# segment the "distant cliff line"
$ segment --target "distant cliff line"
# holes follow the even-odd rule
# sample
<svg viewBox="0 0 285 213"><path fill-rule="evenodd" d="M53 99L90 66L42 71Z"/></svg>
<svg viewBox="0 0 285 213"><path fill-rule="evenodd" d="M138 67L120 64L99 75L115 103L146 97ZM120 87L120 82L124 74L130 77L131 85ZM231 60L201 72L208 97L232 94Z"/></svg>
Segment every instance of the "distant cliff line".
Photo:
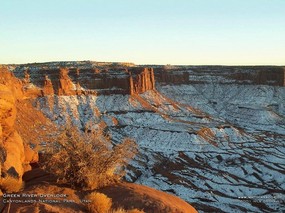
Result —
<svg viewBox="0 0 285 213"><path fill-rule="evenodd" d="M188 66L156 65L149 67L139 66L129 63L113 63L82 61L84 62L69 62L39 63L11 66L10 69L16 76L24 82L24 87L27 92L36 96L55 95L107 95L116 94L131 95L140 94L150 90L156 90L156 84L196 84L213 83L213 81L224 84L232 83L241 84L260 84L278 86L285 86L285 68L277 66ZM210 76L209 80L200 78L199 76Z"/></svg>

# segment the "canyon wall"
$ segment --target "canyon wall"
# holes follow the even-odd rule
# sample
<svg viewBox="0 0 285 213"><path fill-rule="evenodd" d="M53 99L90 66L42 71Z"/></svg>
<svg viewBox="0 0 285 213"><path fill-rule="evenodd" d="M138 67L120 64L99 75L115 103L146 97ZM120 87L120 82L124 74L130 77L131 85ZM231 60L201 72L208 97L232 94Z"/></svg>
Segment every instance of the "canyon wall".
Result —
<svg viewBox="0 0 285 213"><path fill-rule="evenodd" d="M224 84L247 84L281 86L285 86L285 71L284 67L276 66L166 66L154 65L153 68L147 68L140 66L126 66L125 64L111 63L106 64L86 62L58 62L15 66L14 75L23 80L25 85L29 92L37 96L41 94L43 95L54 94L60 95L79 94L100 94L104 95L117 94L131 94L142 93L147 90L151 90L155 88L155 82L164 85L171 84L175 85L184 84L190 84L218 82Z"/></svg>
<svg viewBox="0 0 285 213"><path fill-rule="evenodd" d="M284 67L276 66L197 66L193 67L189 67L188 71L190 76L189 81L190 84L208 83L212 83L231 84L257 85L285 86L285 71Z"/></svg>
<svg viewBox="0 0 285 213"><path fill-rule="evenodd" d="M155 89L155 85L154 72L152 68L133 67L135 68L119 68L110 70L94 68L88 69L69 68L49 69L43 68L39 70L26 70L14 71L15 75L23 81L26 94L32 93L43 96L56 94L57 95L75 95L86 94L84 95L93 94L101 95L124 94L140 94L146 91Z"/></svg>
<svg viewBox="0 0 285 213"><path fill-rule="evenodd" d="M181 68L175 69L176 68L170 69L166 69L163 67L159 68L156 68L155 71L155 79L162 84L189 84L189 73L185 68Z"/></svg>

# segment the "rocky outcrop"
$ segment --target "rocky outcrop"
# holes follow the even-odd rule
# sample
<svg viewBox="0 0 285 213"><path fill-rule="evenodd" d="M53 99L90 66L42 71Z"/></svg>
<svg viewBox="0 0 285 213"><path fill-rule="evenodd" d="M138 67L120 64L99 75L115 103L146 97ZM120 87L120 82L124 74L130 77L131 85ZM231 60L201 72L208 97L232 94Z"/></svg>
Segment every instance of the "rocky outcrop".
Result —
<svg viewBox="0 0 285 213"><path fill-rule="evenodd" d="M14 77L13 73L9 72L5 67L1 67L1 64L0 66L0 84L3 85L4 85L9 88L10 91L15 99L19 99L23 98L23 92L22 88L23 86L21 81Z"/></svg>
<svg viewBox="0 0 285 213"><path fill-rule="evenodd" d="M153 90L155 89L155 85L154 72L153 68L144 68L141 72L141 69L132 70L128 73L130 73L130 93L131 95L136 94L138 94L146 92L148 90Z"/></svg>
<svg viewBox="0 0 285 213"><path fill-rule="evenodd" d="M56 179L52 174L49 174L39 169L34 169L34 170L27 172L24 177L26 184L26 189L21 193L28 195L35 195L33 198L34 203L22 202L15 203L16 199L23 201L28 198L11 198L12 202L14 201L13 205L10 206L10 212L8 204L0 206L0 211L4 213L13 212L40 212L49 212L60 213L64 212L73 213L80 213L89 212L85 205L87 201L85 196L92 192L79 189L71 189L66 186L57 184ZM95 192L106 194L105 195L112 199L112 209L123 209L127 210L118 212L144 212L148 213L153 212L162 213L160 212L183 213L197 213L197 210L189 204L176 196L141 185L121 182L103 188ZM39 196L48 193L54 195L64 195L62 197L43 198ZM7 203L7 198L2 197L0 200L1 203ZM49 200L50 198L51 202L41 202L44 200ZM136 211L132 209L138 209Z"/></svg>
<svg viewBox="0 0 285 213"><path fill-rule="evenodd" d="M68 69L64 68L60 68L59 75L59 80L58 95L75 95L75 90L76 90L75 86L71 80L68 75Z"/></svg>
<svg viewBox="0 0 285 213"><path fill-rule="evenodd" d="M5 82L3 76L7 77L11 77L8 73L1 69L0 74L1 78L0 89L0 116L1 136L0 140L1 146L1 152L5 152L5 158L1 161L2 166L1 171L2 174L8 174L10 170L12 176L19 178L23 175L24 170L22 164L25 160L24 151L24 147L22 139L14 128L14 124L16 116L16 111L15 104L16 100L15 96L17 96L18 92L10 87L9 83L9 78L6 78L8 85Z"/></svg>
<svg viewBox="0 0 285 213"><path fill-rule="evenodd" d="M42 95L44 96L49 95L53 95L54 93L54 91L52 83L48 76L46 74L44 84L42 91Z"/></svg>
<svg viewBox="0 0 285 213"><path fill-rule="evenodd" d="M1 162L1 171L2 175L8 174L17 178L21 181L21 178L25 170L24 165L26 163L26 159L25 152L33 152L29 147L25 148L23 141L21 137L15 129L14 126L17 112L16 107L16 102L20 100L24 97L22 88L22 84L20 80L16 79L11 72L2 67L0 70L0 130L1 128L0 134Z"/></svg>

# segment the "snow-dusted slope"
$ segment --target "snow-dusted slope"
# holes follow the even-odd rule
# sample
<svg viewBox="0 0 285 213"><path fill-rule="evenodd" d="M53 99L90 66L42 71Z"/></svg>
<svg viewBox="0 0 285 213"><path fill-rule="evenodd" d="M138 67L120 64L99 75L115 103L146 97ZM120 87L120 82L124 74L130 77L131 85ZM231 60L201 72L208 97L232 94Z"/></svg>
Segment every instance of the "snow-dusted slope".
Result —
<svg viewBox="0 0 285 213"><path fill-rule="evenodd" d="M190 189L185 191L180 188L174 191L183 198L192 197L189 201L193 203L192 193L196 194L195 202L200 206L203 211L210 212L209 206L215 207L217 212L268 212L272 211L277 212L284 210L285 170L285 118L284 114L285 92L285 88L265 85L246 85L202 84L196 84L191 86L187 85L163 86L159 88L160 91L176 101L196 107L212 115L223 119L232 127L222 129L210 128L210 136L211 140L224 145L212 146L205 146L202 151L197 150L193 151L184 152L182 159L178 157L178 162L187 162L184 175L186 179ZM181 176L178 171L174 174Z"/></svg>
<svg viewBox="0 0 285 213"><path fill-rule="evenodd" d="M139 96L116 95L106 96L68 96L44 97L37 100L42 109L51 119L60 124L64 124L70 120L81 128L89 122L107 125L114 142L118 142L124 137L130 137L135 139L139 146L140 153L131 164L126 179L176 194L190 203L202 212L242 212L246 210L257 212L273 210L277 211L285 200L281 196L285 189L284 172L285 166L284 127L277 124L285 121L277 117L270 126L266 123L264 128L268 127L268 131L258 131L253 125L250 132L234 125L230 122L226 112L217 117L218 109L212 106L205 93L199 93L199 88L195 89L196 97L196 105L191 103L192 96L188 94L189 101L185 96L184 101L174 102L174 100L183 98L183 95L176 96L183 91L187 94L188 90L182 90L180 86L169 86L160 90L164 91L168 98L158 92L151 91ZM278 134L271 130L273 123L277 126ZM251 124L250 119L245 119L247 127ZM54 105L46 104L52 101ZM192 108L193 104L198 109ZM267 115L267 111L263 114Z"/></svg>
<svg viewBox="0 0 285 213"><path fill-rule="evenodd" d="M91 123L94 128L98 126L105 127L111 136L114 143L119 143L125 137L130 137L135 139L139 147L139 153L128 168L126 179L133 182L140 183L177 195L189 202L200 212L280 212L285 211L285 115L285 91L282 70L267 72L265 68L244 68L235 67L231 68L209 67L187 67L178 72L183 74L176 77L176 71L161 71L156 82L156 90L148 91L142 94L130 95L124 94L102 95L46 96L36 99L35 105L43 111L51 120L60 125L64 125L70 122L83 129ZM190 79L181 79L186 77Z"/></svg>

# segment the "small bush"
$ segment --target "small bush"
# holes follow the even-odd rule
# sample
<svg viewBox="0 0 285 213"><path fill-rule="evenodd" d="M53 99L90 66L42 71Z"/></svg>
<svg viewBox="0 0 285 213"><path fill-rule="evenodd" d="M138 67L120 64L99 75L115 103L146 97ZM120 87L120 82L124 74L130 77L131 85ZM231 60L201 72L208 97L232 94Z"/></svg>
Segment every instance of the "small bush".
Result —
<svg viewBox="0 0 285 213"><path fill-rule="evenodd" d="M93 192L93 193L90 194L86 196L86 199L91 201L87 205L87 207L90 213L105 213L110 212L110 211L112 204L112 199L107 197L105 194Z"/></svg>
<svg viewBox="0 0 285 213"><path fill-rule="evenodd" d="M20 180L9 175L6 175L6 177L0 179L0 189L4 192L9 193L13 193L18 192L23 189L24 185L24 181L23 183L22 180Z"/></svg>
<svg viewBox="0 0 285 213"><path fill-rule="evenodd" d="M63 183L67 183L74 187L79 187L85 189L95 189L109 185L119 180L124 174L124 169L130 159L134 157L137 151L136 143L130 139L126 139L120 144L113 146L110 140L103 132L104 131L97 130L97 132L80 132L74 127L63 131L60 135L57 142L52 144L46 151L41 162L43 168L49 172L56 175L58 178L58 182Z"/></svg>

